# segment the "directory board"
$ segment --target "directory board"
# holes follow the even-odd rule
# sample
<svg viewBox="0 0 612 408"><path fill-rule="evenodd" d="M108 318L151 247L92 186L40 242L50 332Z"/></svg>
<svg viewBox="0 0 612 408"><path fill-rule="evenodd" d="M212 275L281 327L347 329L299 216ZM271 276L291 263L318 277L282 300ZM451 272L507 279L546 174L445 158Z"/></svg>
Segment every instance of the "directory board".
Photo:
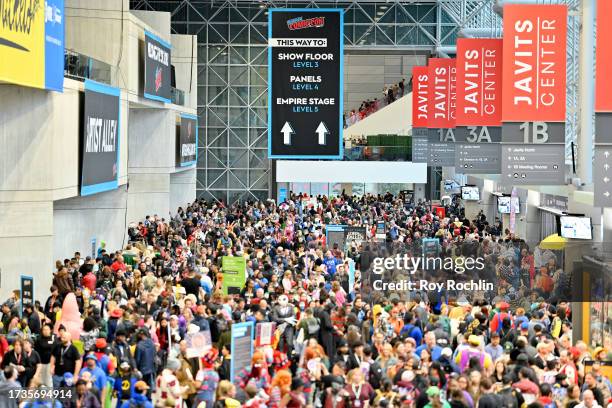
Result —
<svg viewBox="0 0 612 408"><path fill-rule="evenodd" d="M343 123L343 9L270 9L268 14L269 20L269 55L268 68L269 82L268 137L268 158L285 159L315 158L320 159L342 159L343 153L342 139Z"/></svg>

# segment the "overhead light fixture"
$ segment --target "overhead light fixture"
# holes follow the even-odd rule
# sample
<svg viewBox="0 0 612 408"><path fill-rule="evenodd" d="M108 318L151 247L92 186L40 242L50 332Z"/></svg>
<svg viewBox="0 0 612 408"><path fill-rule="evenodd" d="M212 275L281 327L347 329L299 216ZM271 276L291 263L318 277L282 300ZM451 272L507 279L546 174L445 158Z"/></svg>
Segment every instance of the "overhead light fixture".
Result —
<svg viewBox="0 0 612 408"><path fill-rule="evenodd" d="M378 10L377 15L381 16L385 13L383 11L379 11Z"/></svg>
<svg viewBox="0 0 612 408"><path fill-rule="evenodd" d="M381 4L380 9L385 10L389 7L386 5L382 5Z"/></svg>

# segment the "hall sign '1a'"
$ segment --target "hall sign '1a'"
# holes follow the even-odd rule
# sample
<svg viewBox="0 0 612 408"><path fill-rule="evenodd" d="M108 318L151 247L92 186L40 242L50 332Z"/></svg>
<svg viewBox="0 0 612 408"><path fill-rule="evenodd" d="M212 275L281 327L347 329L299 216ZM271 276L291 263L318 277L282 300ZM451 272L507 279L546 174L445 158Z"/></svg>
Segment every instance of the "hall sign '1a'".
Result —
<svg viewBox="0 0 612 408"><path fill-rule="evenodd" d="M513 185L560 185L565 183L565 129L566 107L566 61L567 5L535 5L511 4L504 6L503 17L504 21L503 56L504 65L503 74L502 99L502 182Z"/></svg>
<svg viewBox="0 0 612 408"><path fill-rule="evenodd" d="M343 94L342 90L343 76L343 9L270 9L268 13L269 20L268 81L269 86L268 135L268 156L274 159L295 159L306 158L329 159L342 159L343 153L342 137L343 125Z"/></svg>

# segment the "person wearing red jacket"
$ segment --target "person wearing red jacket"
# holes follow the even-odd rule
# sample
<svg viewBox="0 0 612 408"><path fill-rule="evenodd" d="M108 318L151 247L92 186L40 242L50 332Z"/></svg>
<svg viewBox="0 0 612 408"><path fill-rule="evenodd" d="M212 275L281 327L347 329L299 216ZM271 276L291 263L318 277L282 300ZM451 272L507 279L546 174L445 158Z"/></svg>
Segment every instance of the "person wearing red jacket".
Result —
<svg viewBox="0 0 612 408"><path fill-rule="evenodd" d="M95 291L96 287L97 279L95 275L92 271L89 271L82 279L82 286L86 288L91 292Z"/></svg>

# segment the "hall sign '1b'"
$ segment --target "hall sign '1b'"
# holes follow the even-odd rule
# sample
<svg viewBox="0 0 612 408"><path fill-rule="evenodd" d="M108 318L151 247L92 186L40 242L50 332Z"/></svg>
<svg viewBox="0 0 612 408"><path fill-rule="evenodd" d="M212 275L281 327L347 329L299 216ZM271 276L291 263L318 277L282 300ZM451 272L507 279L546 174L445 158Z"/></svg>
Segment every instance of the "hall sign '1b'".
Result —
<svg viewBox="0 0 612 408"><path fill-rule="evenodd" d="M269 65L268 156L276 160L282 158L293 159L307 158L330 159L341 159L343 154L342 135L343 29L343 12L339 9L270 9L268 14L269 18Z"/></svg>

